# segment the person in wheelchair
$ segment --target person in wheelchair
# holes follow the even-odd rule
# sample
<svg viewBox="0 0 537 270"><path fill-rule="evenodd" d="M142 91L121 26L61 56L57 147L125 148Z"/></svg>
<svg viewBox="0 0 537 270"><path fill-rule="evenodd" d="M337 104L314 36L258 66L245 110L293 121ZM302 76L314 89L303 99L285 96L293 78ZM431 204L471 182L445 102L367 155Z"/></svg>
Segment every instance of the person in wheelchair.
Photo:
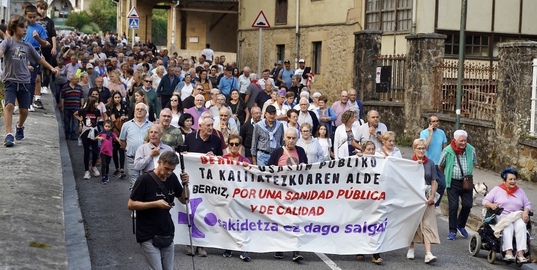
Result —
<svg viewBox="0 0 537 270"><path fill-rule="evenodd" d="M529 216L531 209L531 204L523 190L517 186L517 182L518 175L517 171L510 167L503 170L501 176L504 182L493 188L483 200L483 206L493 210L500 208L504 208L495 227L495 235L498 236L497 231L501 230L502 240L502 249L505 253L504 259L508 261L515 261L513 250L513 236L515 237L517 256L516 261L523 263L529 261L524 255L528 247L526 224L530 221Z"/></svg>

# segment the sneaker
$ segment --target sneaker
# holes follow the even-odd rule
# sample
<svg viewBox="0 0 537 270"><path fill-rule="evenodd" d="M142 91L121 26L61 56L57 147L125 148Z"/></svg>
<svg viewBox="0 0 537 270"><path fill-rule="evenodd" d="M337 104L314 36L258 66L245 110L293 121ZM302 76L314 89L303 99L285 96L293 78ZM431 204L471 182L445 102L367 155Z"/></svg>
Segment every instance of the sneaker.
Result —
<svg viewBox="0 0 537 270"><path fill-rule="evenodd" d="M106 184L105 185L109 182L109 177L108 176L104 176L102 179L102 184Z"/></svg>
<svg viewBox="0 0 537 270"><path fill-rule="evenodd" d="M12 134L9 134L5 136L4 146L7 147L11 147L15 145L14 140L14 138Z"/></svg>
<svg viewBox="0 0 537 270"><path fill-rule="evenodd" d="M529 260L525 257L517 257L517 262L520 263L527 263Z"/></svg>
<svg viewBox="0 0 537 270"><path fill-rule="evenodd" d="M123 179L124 178L126 177L126 174L123 170L120 174L119 178Z"/></svg>
<svg viewBox="0 0 537 270"><path fill-rule="evenodd" d="M13 113L15 113L19 110L19 106L15 106L14 109Z"/></svg>
<svg viewBox="0 0 537 270"><path fill-rule="evenodd" d="M44 109L44 107L40 99L38 99L33 102L33 106L38 109Z"/></svg>
<svg viewBox="0 0 537 270"><path fill-rule="evenodd" d="M35 112L35 109L33 105L30 105L29 109L27 109L31 112Z"/></svg>
<svg viewBox="0 0 537 270"><path fill-rule="evenodd" d="M223 257L229 258L232 257L232 251L230 250L225 250L223 254Z"/></svg>
<svg viewBox="0 0 537 270"><path fill-rule="evenodd" d="M100 173L98 169L96 168L98 167L92 167L91 169L94 176L98 177L99 175L100 177Z"/></svg>
<svg viewBox="0 0 537 270"><path fill-rule="evenodd" d="M199 257L207 257L207 253L204 249L203 247L198 247L197 249L197 253Z"/></svg>
<svg viewBox="0 0 537 270"><path fill-rule="evenodd" d="M415 253L413 248L409 248L407 252L406 258L412 260L415 258Z"/></svg>
<svg viewBox="0 0 537 270"><path fill-rule="evenodd" d="M277 252L274 254L274 258L279 259L283 259L284 255L283 256L283 252Z"/></svg>
<svg viewBox="0 0 537 270"><path fill-rule="evenodd" d="M49 92L48 87L44 86L45 87L41 87L41 89L40 93L43 94L48 94Z"/></svg>
<svg viewBox="0 0 537 270"><path fill-rule="evenodd" d="M450 232L447 237L448 240L455 240L456 238L456 233L454 232Z"/></svg>
<svg viewBox="0 0 537 270"><path fill-rule="evenodd" d="M245 262L250 262L251 260L251 259L248 252L242 252L240 255L240 259L244 261Z"/></svg>
<svg viewBox="0 0 537 270"><path fill-rule="evenodd" d="M458 228L459 233L460 233L463 238L468 238L469 234L468 236L468 233L464 227L462 228Z"/></svg>
<svg viewBox="0 0 537 270"><path fill-rule="evenodd" d="M16 132L15 136L16 140L23 140L24 138L24 126L20 127L16 127Z"/></svg>
<svg viewBox="0 0 537 270"><path fill-rule="evenodd" d="M438 257L434 256L431 252L428 252L425 256L424 262L427 264L429 263L436 262L437 258Z"/></svg>
<svg viewBox="0 0 537 270"><path fill-rule="evenodd" d="M111 175L114 177L119 177L121 173L119 170L117 170Z"/></svg>
<svg viewBox="0 0 537 270"><path fill-rule="evenodd" d="M303 257L299 252L295 252L294 251L292 260L295 262L299 262L305 259Z"/></svg>
<svg viewBox="0 0 537 270"><path fill-rule="evenodd" d="M86 171L84 175L83 179L90 179L91 177L90 172L88 171Z"/></svg>

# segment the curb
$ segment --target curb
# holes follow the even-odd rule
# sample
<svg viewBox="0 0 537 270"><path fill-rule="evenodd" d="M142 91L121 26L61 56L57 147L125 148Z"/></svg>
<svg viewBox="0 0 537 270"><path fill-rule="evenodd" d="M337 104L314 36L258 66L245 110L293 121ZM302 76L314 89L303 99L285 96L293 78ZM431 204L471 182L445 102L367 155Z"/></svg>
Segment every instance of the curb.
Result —
<svg viewBox="0 0 537 270"><path fill-rule="evenodd" d="M76 184L70 155L64 135L62 119L59 110L56 110L56 104L54 100L50 100L53 107L58 125L58 134L60 150L60 155L62 170L63 194L64 221L65 227L65 240L67 252L68 269L92 269L87 241L85 233L84 221L80 209L78 192L76 188ZM48 95L49 97L53 95Z"/></svg>

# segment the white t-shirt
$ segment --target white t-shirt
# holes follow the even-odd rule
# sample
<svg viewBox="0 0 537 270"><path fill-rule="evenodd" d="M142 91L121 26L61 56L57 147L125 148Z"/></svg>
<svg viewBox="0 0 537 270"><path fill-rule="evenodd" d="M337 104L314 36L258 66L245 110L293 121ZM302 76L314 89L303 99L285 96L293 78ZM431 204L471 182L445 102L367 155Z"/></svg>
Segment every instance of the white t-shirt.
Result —
<svg viewBox="0 0 537 270"><path fill-rule="evenodd" d="M181 101L183 101L188 97L192 95L193 89L193 84L191 83L188 85L185 84L181 90Z"/></svg>

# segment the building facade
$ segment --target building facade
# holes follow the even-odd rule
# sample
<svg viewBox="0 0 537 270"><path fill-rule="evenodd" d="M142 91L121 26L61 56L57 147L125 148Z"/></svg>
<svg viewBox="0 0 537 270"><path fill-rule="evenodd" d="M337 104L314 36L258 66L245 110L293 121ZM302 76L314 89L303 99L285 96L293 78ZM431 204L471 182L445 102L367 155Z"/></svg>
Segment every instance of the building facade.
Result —
<svg viewBox="0 0 537 270"><path fill-rule="evenodd" d="M437 33L446 35L445 50L445 58L457 58L460 50L458 43L460 26L461 0L277 0L271 1L241 0L238 29L239 47L238 56L241 64L257 68L258 42L258 30L251 27L261 9L266 16L271 27L262 31L262 69L271 68L276 61L288 59L295 63L302 58L306 60L306 65L312 67L316 74L313 88L323 91L335 98L340 91L353 86L353 62L356 53L354 47L354 33L363 30L382 30L381 45L381 55L404 55L408 51L406 36L421 33ZM537 40L537 26L532 20L532 11L537 10L537 0L468 0L465 53L468 60L493 62L497 60L499 42L520 40Z"/></svg>

